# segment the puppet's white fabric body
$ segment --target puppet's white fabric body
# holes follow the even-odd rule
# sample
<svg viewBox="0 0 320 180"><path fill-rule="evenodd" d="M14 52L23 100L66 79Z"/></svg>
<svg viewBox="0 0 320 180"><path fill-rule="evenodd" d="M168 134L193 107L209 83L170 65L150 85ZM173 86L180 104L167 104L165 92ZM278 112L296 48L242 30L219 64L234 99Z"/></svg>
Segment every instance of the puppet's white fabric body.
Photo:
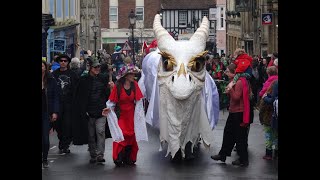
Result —
<svg viewBox="0 0 320 180"><path fill-rule="evenodd" d="M208 37L208 30L209 24L208 19L204 17L201 25L189 41L175 41L164 28L160 25L160 16L156 14L154 22L154 29L158 43L158 49L148 54L144 59L142 65L142 74L139 85L144 95L149 102L146 118L146 122L155 127L160 128L160 143L168 142L167 156L170 152L173 158L180 147L184 158L185 145L190 141L193 147L197 142L201 134L205 146L209 147L213 137L213 130L218 121L219 109L219 97L215 83L205 69L204 58L205 53L204 50L206 41Z"/></svg>

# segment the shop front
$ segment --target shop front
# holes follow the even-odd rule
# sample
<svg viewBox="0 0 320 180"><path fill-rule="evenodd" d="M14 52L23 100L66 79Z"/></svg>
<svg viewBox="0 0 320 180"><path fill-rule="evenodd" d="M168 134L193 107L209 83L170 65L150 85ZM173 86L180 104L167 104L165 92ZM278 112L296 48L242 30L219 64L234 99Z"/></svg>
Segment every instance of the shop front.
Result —
<svg viewBox="0 0 320 180"><path fill-rule="evenodd" d="M77 38L77 28L76 28L79 23L73 23L75 24L60 26L52 26L48 31L48 45L49 43L48 53L47 58L48 56L48 61L51 62L52 61L54 56L58 54L66 54L71 58L75 57L77 48L76 45L78 41Z"/></svg>

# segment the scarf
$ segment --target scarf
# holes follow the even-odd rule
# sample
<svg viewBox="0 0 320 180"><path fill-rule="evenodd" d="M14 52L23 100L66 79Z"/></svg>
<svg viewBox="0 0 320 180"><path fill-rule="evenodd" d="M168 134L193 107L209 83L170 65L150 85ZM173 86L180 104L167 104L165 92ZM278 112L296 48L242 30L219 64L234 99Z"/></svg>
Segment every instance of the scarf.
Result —
<svg viewBox="0 0 320 180"><path fill-rule="evenodd" d="M278 80L278 75L272 75L274 76L270 76L263 85L263 87L261 91L259 92L259 96L262 97L267 90L269 88L273 81Z"/></svg>
<svg viewBox="0 0 320 180"><path fill-rule="evenodd" d="M214 67L216 68L215 71L212 72L212 75L215 75L215 73L219 73L220 69L220 64L219 64Z"/></svg>
<svg viewBox="0 0 320 180"><path fill-rule="evenodd" d="M248 124L249 124L250 120L250 109L249 92L249 86L247 81L246 78L242 77L238 78L241 80L243 87L243 100L244 104L243 119L243 123Z"/></svg>

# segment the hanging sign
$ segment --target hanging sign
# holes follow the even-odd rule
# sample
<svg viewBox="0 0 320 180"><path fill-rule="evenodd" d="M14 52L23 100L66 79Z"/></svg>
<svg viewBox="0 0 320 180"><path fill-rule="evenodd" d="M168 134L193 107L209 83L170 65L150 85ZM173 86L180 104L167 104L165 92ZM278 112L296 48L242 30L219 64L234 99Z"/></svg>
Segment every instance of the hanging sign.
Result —
<svg viewBox="0 0 320 180"><path fill-rule="evenodd" d="M262 13L262 25L271 25L272 23L272 13Z"/></svg>

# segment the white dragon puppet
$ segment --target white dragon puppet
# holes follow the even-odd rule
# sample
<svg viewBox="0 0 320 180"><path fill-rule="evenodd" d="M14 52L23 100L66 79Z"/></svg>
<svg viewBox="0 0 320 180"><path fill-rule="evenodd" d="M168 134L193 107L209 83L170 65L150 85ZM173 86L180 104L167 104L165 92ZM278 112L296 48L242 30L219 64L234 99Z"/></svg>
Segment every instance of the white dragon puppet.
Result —
<svg viewBox="0 0 320 180"><path fill-rule="evenodd" d="M219 111L219 97L215 83L205 68L205 56L207 53L205 47L208 36L209 24L207 17L203 17L201 25L189 40L177 41L161 26L159 13L154 18L153 28L158 44L158 49L148 54L144 59L142 65L142 75L139 81L139 85L146 98L149 102L146 118L146 122L155 127L160 129L160 140L161 144L168 143L167 153L166 156L170 153L173 158L181 148L181 155L185 159L185 147L188 142L192 142L191 149L197 144L201 135L204 145L208 148L213 140L213 130L218 121Z"/></svg>

